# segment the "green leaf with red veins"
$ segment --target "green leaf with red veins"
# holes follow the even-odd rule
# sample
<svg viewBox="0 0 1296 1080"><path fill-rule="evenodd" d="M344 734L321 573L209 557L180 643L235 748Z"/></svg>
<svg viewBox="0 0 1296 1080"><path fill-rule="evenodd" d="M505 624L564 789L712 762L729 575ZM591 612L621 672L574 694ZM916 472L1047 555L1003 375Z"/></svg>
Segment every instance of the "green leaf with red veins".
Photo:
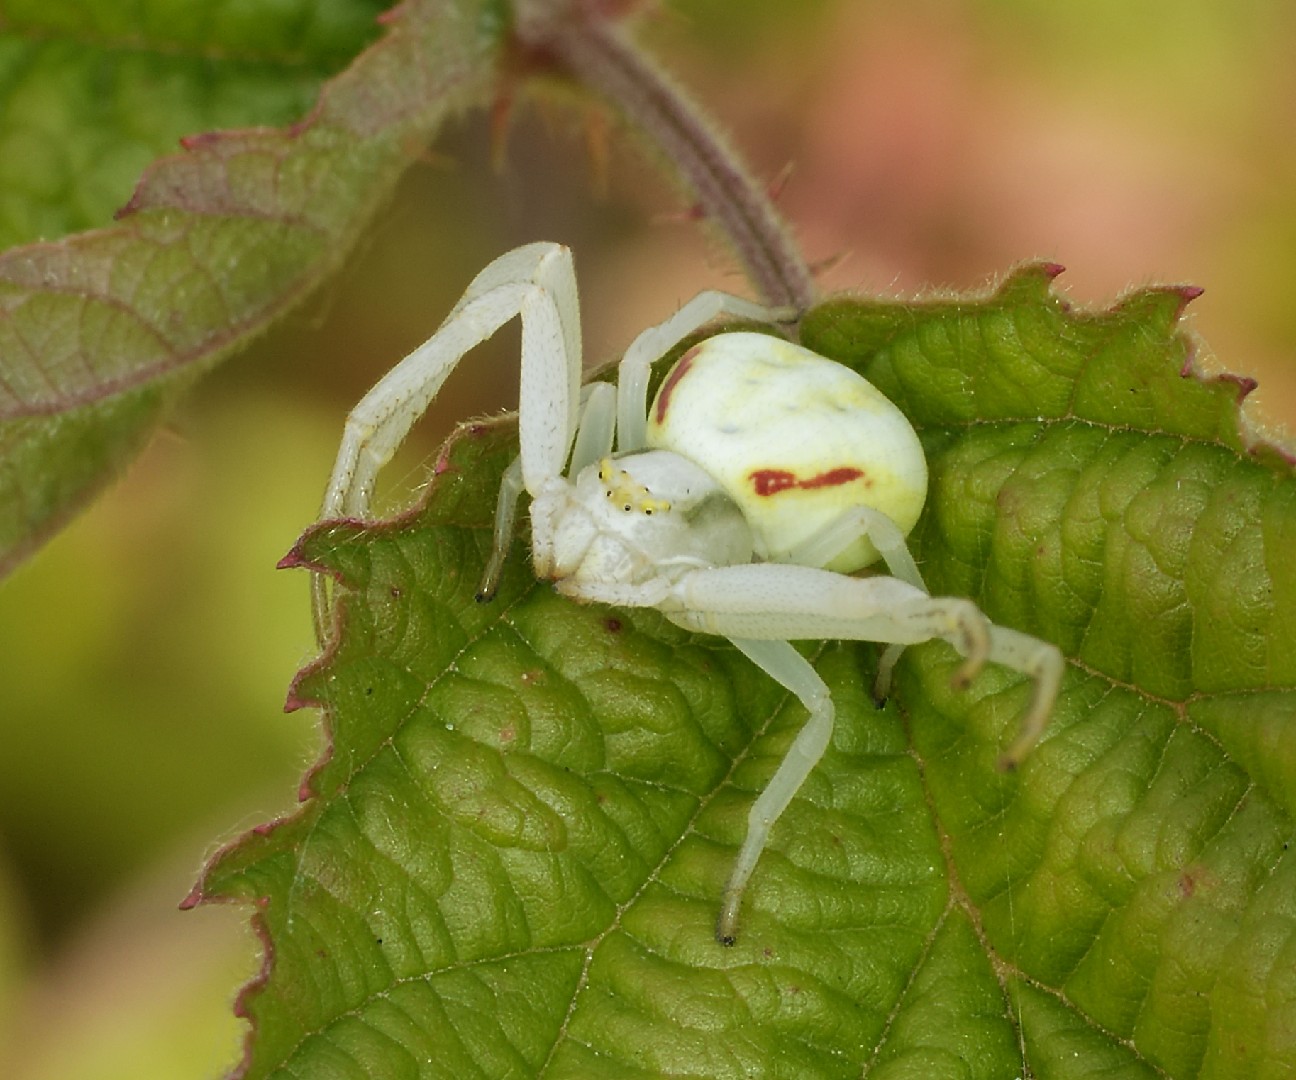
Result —
<svg viewBox="0 0 1296 1080"><path fill-rule="evenodd" d="M833 744L775 829L745 898L738 945L724 949L713 936L720 895L752 803L805 718L802 710L723 642L680 632L656 613L573 605L533 579L520 541L493 604L472 598L487 550L498 475L517 449L509 425L466 426L446 449L422 506L382 525L327 524L308 531L286 563L319 567L343 582L333 643L298 680L289 702L324 707L331 749L305 782L300 812L240 839L215 858L191 898L251 900L267 943L265 975L241 1000L255 1032L240 1076L497 1077L1279 1077L1296 1070L1296 874L1293 870L1296 486L1288 457L1242 436L1237 403L1246 382L1198 377L1177 321L1190 289L1142 290L1105 313L1073 312L1049 290L1056 267L1025 267L986 297L910 304L831 301L806 317L804 343L865 373L912 417L929 455L933 486L914 544L933 591L973 597L995 620L1058 642L1070 663L1046 738L1014 775L995 770L1030 690L1020 676L987 668L966 692L950 686L958 657L941 643L908 649L884 710L869 700L875 647L825 642L809 649L839 708Z"/></svg>
<svg viewBox="0 0 1296 1080"><path fill-rule="evenodd" d="M267 327L338 266L408 165L451 110L487 98L499 31L492 0L412 0L392 14L380 39L321 89L322 78L375 33L376 4L360 0L249 6L166 0L120 5L13 0L0 16L0 242L28 242L0 255L0 572L12 567L62 524L135 453L183 387ZM129 194L117 224L47 242L29 242L104 223ZM172 149L184 134L181 153L152 162L130 196L130 180L152 158ZM244 129L197 134L233 124Z"/></svg>

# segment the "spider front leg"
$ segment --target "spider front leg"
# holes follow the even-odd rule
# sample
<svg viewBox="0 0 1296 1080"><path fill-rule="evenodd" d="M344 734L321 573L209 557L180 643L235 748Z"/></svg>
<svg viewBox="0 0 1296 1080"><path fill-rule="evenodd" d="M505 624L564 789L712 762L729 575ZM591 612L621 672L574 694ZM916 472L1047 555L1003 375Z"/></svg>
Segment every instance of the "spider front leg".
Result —
<svg viewBox="0 0 1296 1080"><path fill-rule="evenodd" d="M522 335L519 418L522 484L533 494L562 473L574 434L581 369L581 349L577 289L570 250L554 243L535 243L515 249L490 262L475 278L436 333L406 357L364 396L347 418L343 438L321 509L321 518L362 517L369 511L377 473L388 461L464 355L515 316L521 316ZM316 634L323 641L330 611L326 580L318 574L313 582Z"/></svg>
<svg viewBox="0 0 1296 1080"><path fill-rule="evenodd" d="M739 912L745 888L768 841L770 831L827 749L833 731L835 710L828 687L809 662L786 641L731 638L732 643L770 677L796 695L808 712L808 718L770 780L748 812L747 832L725 886L716 931L717 939L724 945L734 945Z"/></svg>
<svg viewBox="0 0 1296 1080"><path fill-rule="evenodd" d="M765 563L701 569L683 574L674 582L658 579L639 586L572 585L568 591L582 599L659 608L675 622L690 629L725 636L804 704L810 716L785 758L749 813L748 830L727 883L717 933L719 941L733 943L743 894L774 824L820 759L831 737L835 709L826 688L812 668L787 643L792 639L854 639L905 645L940 638L950 642L966 658L954 681L965 686L988 659L1032 677L1036 687L1016 738L1000 763L1014 765L1039 738L1059 692L1064 659L1053 645L1020 632L991 624L971 600L929 596L925 590L892 577L853 578L811 567Z"/></svg>
<svg viewBox="0 0 1296 1080"><path fill-rule="evenodd" d="M582 387L580 421L572 449L569 470L571 476L577 476L583 469L611 453L614 436L616 397L615 387L605 382L595 382ZM513 539L517 505L523 488L521 455L509 465L503 475L497 502L492 547L476 596L477 602L489 602L496 593L505 560Z"/></svg>

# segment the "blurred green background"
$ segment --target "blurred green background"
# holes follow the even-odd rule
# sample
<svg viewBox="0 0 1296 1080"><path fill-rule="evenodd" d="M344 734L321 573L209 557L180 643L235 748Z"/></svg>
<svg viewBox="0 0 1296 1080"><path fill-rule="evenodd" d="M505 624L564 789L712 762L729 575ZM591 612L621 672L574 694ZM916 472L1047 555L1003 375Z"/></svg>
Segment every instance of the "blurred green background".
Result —
<svg viewBox="0 0 1296 1080"><path fill-rule="evenodd" d="M205 381L143 456L90 511L0 588L0 1073L15 1080L216 1077L235 1061L243 1029L229 1008L260 959L243 910L176 911L214 845L293 807L297 781L321 746L314 714L280 712L291 675L313 655L305 574L273 567L314 515L346 411L377 377L432 331L474 272L506 248L538 238L566 241L576 250L590 363L612 359L637 331L706 286L745 290L724 250L683 216L688 203L613 129L605 168L597 113L538 99L518 109L501 166L495 168L485 116L466 117L415 167L344 272L271 334ZM1296 6L1263 0L1097 0L1081 5L995 0L889 4L867 0L684 0L651 12L642 29L653 50L729 128L759 175L774 179L793 166L779 200L828 288L891 296L979 287L1017 261L1048 257L1069 267L1058 286L1079 304L1107 303L1129 286L1167 280L1205 286L1188 322L1210 343L1205 363L1262 379L1248 414L1273 425L1296 421L1296 307L1289 298L1296 244ZM409 500L449 423L515 404L516 335L506 332L453 381L412 448L384 475L390 499Z"/></svg>

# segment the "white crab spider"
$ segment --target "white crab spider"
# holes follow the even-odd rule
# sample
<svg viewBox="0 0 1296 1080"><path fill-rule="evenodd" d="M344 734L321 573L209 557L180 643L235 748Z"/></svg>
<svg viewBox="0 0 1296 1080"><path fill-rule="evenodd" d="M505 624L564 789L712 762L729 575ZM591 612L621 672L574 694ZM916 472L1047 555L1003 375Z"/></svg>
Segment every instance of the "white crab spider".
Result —
<svg viewBox="0 0 1296 1080"><path fill-rule="evenodd" d="M956 681L966 684L987 659L1033 677L1035 692L1003 762L1014 765L1038 739L1059 689L1064 661L1054 645L991 623L969 599L930 597L904 542L926 499L926 464L915 433L899 410L858 374L777 337L750 333L718 334L689 349L666 377L649 414L645 401L652 362L719 315L769 322L781 314L724 293L704 292L632 342L619 367L618 385L595 382L582 390L578 299L571 252L560 244L534 243L509 251L480 272L437 332L386 375L351 412L321 510L322 518L365 516L378 473L465 353L517 314L521 316L520 456L505 473L498 502L493 552L479 598L491 596L511 540L515 507L522 488L529 493L533 571L573 600L657 609L687 629L723 636L804 704L809 718L749 814L747 833L725 887L716 936L733 943L742 896L772 827L823 754L832 733L834 711L828 687L789 641L803 639L857 639L887 643L878 675L880 695L903 646L941 637L966 657ZM316 615L321 627L329 614L325 585L316 578ZM892 575L846 576L881 557Z"/></svg>

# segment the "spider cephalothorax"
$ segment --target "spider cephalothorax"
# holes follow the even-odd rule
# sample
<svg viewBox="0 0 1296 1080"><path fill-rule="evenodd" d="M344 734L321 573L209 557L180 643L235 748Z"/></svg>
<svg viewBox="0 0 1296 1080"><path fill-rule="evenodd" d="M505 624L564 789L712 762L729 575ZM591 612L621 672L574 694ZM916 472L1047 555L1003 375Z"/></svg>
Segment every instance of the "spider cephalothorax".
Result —
<svg viewBox="0 0 1296 1080"><path fill-rule="evenodd" d="M647 390L651 364L719 315L770 322L780 314L723 293L705 292L635 339L620 363L617 386L598 381L582 388L578 300L571 253L559 244L535 243L508 252L481 271L437 332L381 380L350 413L321 516L365 516L376 476L464 354L517 314L522 321L520 455L504 476L497 507L494 547L478 597L489 600L512 538L516 503L523 489L530 495L533 570L573 600L657 609L685 628L723 636L806 705L810 717L748 816L748 831L726 885L717 930L721 942L733 943L742 896L772 827L822 755L832 733L834 709L826 684L789 642L804 639L856 639L885 643L876 692L885 693L891 670L905 644L946 639L966 658L957 678L966 683L987 659L1033 677L1036 691L1004 762L1014 765L1038 739L1059 689L1064 662L1054 645L990 622L970 600L929 595L905 541L926 499L927 470L920 443L903 414L864 378L778 336L739 332L717 334L692 347L677 361L648 409ZM321 626L328 612L325 585L317 579L316 614ZM880 558L890 575L848 576Z"/></svg>

